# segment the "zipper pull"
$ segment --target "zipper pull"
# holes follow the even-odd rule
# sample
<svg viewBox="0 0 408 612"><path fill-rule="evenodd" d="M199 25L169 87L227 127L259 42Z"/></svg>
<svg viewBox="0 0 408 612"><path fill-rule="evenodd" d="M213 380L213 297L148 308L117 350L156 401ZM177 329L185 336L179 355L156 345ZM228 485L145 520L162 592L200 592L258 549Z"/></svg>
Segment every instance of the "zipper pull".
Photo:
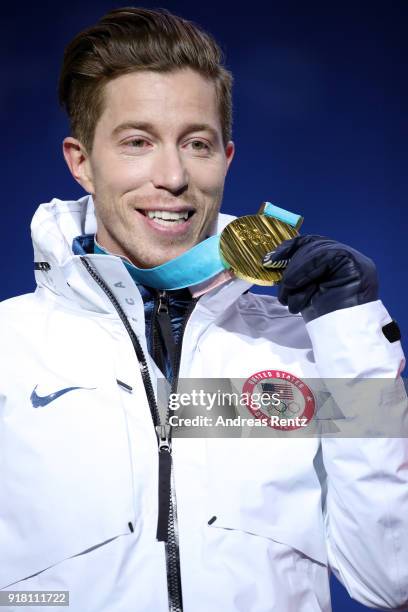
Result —
<svg viewBox="0 0 408 612"><path fill-rule="evenodd" d="M171 452L171 448L170 431L171 428L169 424L163 425L157 425L155 427L158 440L158 447L159 453L163 451Z"/></svg>
<svg viewBox="0 0 408 612"><path fill-rule="evenodd" d="M166 290L159 290L159 296L158 313L164 313L168 314L168 300Z"/></svg>
<svg viewBox="0 0 408 612"><path fill-rule="evenodd" d="M156 317L163 345L167 352L171 368L173 365L176 351L176 347L173 334L169 309L169 304L167 292L164 290L159 290L158 295L158 304Z"/></svg>
<svg viewBox="0 0 408 612"><path fill-rule="evenodd" d="M156 537L158 541L168 542L168 534L170 514L171 498L171 480L172 462L170 436L170 425L157 425L155 428L158 439L159 462L158 466L159 470L158 477L158 516Z"/></svg>

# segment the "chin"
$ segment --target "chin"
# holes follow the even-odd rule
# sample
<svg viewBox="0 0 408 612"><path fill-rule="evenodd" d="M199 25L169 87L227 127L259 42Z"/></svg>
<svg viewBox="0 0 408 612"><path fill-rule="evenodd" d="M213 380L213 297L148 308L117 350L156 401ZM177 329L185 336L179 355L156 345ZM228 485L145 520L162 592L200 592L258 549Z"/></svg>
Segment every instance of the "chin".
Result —
<svg viewBox="0 0 408 612"><path fill-rule="evenodd" d="M144 260L133 258L130 260L138 267L145 269L157 267L166 263L184 253L188 249L182 249L173 254L173 253L169 255L168 253L152 258L148 260Z"/></svg>
<svg viewBox="0 0 408 612"><path fill-rule="evenodd" d="M180 256L197 244L200 241L194 241L191 245L189 240L189 244L174 244L167 246L160 246L160 248L152 248L147 245L142 252L131 252L128 249L128 258L132 263L138 267L145 269L156 267L164 264Z"/></svg>
<svg viewBox="0 0 408 612"><path fill-rule="evenodd" d="M187 245L185 246L180 246L165 250L166 251L154 258L153 257L150 263L146 263L146 267L155 267L166 263L182 255L187 251L195 245Z"/></svg>

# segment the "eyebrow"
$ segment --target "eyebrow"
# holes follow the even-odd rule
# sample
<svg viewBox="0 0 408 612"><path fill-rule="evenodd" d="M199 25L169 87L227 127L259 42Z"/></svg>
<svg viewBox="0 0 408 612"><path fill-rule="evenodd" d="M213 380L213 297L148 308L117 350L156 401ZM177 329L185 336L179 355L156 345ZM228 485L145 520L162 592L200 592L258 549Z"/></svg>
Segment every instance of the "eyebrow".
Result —
<svg viewBox="0 0 408 612"><path fill-rule="evenodd" d="M121 132L128 129L136 129L149 132L157 136L157 131L153 124L148 122L128 121L122 123L115 127L112 132L112 136L115 137ZM206 131L210 133L214 138L218 139L218 132L215 128L208 124L204 123L194 123L192 124L188 124L184 127L183 131L183 135L187 133L193 132Z"/></svg>

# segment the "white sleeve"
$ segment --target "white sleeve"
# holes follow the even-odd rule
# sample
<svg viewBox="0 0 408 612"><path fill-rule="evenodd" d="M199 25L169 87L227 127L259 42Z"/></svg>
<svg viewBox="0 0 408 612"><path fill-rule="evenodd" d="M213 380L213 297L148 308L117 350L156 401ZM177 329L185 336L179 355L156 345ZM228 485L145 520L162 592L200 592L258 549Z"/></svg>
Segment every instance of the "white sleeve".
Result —
<svg viewBox="0 0 408 612"><path fill-rule="evenodd" d="M346 588L350 596L367 606L383 609L405 610L408 606L408 437L332 437L322 439L323 460L327 476L327 497L325 501L324 516L329 563L333 572ZM388 342L381 328L392 320L380 300L362 305L335 311L307 323L319 374L323 378L359 378L398 379L405 363L400 341ZM391 406L394 422L399 419L401 430L407 432L408 404L404 388L402 396ZM345 418L352 420L353 415L347 413ZM346 405L345 411L357 409ZM374 414L379 407L372 406Z"/></svg>

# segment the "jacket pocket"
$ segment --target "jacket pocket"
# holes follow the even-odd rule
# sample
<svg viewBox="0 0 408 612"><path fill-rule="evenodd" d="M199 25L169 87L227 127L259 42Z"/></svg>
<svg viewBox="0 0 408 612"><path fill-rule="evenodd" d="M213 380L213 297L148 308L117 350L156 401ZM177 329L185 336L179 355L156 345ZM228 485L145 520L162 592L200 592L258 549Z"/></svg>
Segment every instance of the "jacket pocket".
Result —
<svg viewBox="0 0 408 612"><path fill-rule="evenodd" d="M322 564L328 565L322 511L322 488L314 466L314 460L318 452L318 441L313 439L241 439L207 440L208 483L207 512L210 529L237 530L270 539L285 545Z"/></svg>
<svg viewBox="0 0 408 612"><path fill-rule="evenodd" d="M0 588L4 588L14 583L36 574L66 559L80 554L118 537L131 534L131 529L136 530L132 473L126 420L112 388L102 390L78 391L63 395L56 401L44 407L35 408L22 397L10 398L9 407L4 405L4 418L0 424Z"/></svg>

